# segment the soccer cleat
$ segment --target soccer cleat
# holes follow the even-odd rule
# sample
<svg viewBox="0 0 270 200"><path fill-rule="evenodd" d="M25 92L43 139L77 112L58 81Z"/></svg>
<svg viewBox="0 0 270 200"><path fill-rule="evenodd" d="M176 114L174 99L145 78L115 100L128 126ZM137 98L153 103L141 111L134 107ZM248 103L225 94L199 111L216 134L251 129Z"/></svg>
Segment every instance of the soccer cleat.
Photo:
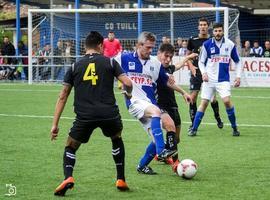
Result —
<svg viewBox="0 0 270 200"><path fill-rule="evenodd" d="M171 165L173 164L173 159L170 157L164 160L165 165L166 164Z"/></svg>
<svg viewBox="0 0 270 200"><path fill-rule="evenodd" d="M191 129L188 133L188 136L196 136L197 134L197 130L195 130Z"/></svg>
<svg viewBox="0 0 270 200"><path fill-rule="evenodd" d="M240 136L240 133L237 129L236 127L234 130L233 128L233 136Z"/></svg>
<svg viewBox="0 0 270 200"><path fill-rule="evenodd" d="M221 129L222 129L224 125L222 121L221 121L217 123L218 128Z"/></svg>
<svg viewBox="0 0 270 200"><path fill-rule="evenodd" d="M171 165L173 162L172 158L170 157L164 160L158 160L158 156L156 155L155 154L154 160L158 161L159 162L163 162L163 163Z"/></svg>
<svg viewBox="0 0 270 200"><path fill-rule="evenodd" d="M153 171L154 170L150 167L146 166L142 167L142 168L138 166L137 169L138 172L142 174L151 175L156 175L157 173Z"/></svg>
<svg viewBox="0 0 270 200"><path fill-rule="evenodd" d="M171 164L172 169L174 173L177 173L177 168L180 162L181 161L177 160Z"/></svg>
<svg viewBox="0 0 270 200"><path fill-rule="evenodd" d="M188 131L189 133L192 129L193 125L191 124L188 129Z"/></svg>
<svg viewBox="0 0 270 200"><path fill-rule="evenodd" d="M118 179L116 182L116 185L117 189L121 190L119 191L124 191L129 190L129 188L126 182L122 179Z"/></svg>
<svg viewBox="0 0 270 200"><path fill-rule="evenodd" d="M163 151L159 154L157 155L158 161L164 161L168 158L177 154L177 150L163 149Z"/></svg>
<svg viewBox="0 0 270 200"><path fill-rule="evenodd" d="M54 195L59 196L65 196L65 194L68 189L72 189L74 186L74 178L72 177L68 177L70 178L65 179L56 189L54 193Z"/></svg>

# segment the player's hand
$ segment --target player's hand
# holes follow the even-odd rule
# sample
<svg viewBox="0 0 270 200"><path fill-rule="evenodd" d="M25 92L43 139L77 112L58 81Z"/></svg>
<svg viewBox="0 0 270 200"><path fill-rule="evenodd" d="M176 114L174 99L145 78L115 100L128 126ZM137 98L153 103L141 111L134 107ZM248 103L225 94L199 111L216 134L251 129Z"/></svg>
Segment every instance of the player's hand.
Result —
<svg viewBox="0 0 270 200"><path fill-rule="evenodd" d="M193 103L192 100L191 96L187 93L184 93L183 97L186 103Z"/></svg>
<svg viewBox="0 0 270 200"><path fill-rule="evenodd" d="M175 83L175 81L174 76L169 74L168 76L169 76L168 82L170 85L174 85Z"/></svg>
<svg viewBox="0 0 270 200"><path fill-rule="evenodd" d="M56 140L56 138L58 135L59 130L58 126L54 126L54 124L51 129L51 141Z"/></svg>
<svg viewBox="0 0 270 200"><path fill-rule="evenodd" d="M208 82L209 80L207 73L203 73L202 76L202 78L204 82Z"/></svg>
<svg viewBox="0 0 270 200"><path fill-rule="evenodd" d="M186 57L189 59L193 59L199 56L198 55L197 53L192 53Z"/></svg>
<svg viewBox="0 0 270 200"><path fill-rule="evenodd" d="M131 99L132 97L132 93L128 93L126 90L122 90L121 93L122 94L128 99Z"/></svg>
<svg viewBox="0 0 270 200"><path fill-rule="evenodd" d="M240 79L241 78L236 78L234 82L234 87L239 87L241 82Z"/></svg>
<svg viewBox="0 0 270 200"><path fill-rule="evenodd" d="M187 62L192 75L195 77L196 77L196 69L199 69L193 65L191 61L189 62Z"/></svg>

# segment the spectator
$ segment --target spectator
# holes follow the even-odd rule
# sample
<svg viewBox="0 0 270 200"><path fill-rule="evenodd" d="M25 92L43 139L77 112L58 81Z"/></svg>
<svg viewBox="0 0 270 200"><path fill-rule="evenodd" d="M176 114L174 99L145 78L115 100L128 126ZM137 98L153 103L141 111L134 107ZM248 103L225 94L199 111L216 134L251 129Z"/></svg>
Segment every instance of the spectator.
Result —
<svg viewBox="0 0 270 200"><path fill-rule="evenodd" d="M41 79L44 80L49 79L50 73L50 67L52 66L48 66L51 64L50 60L51 62L50 56L51 58L51 48L49 44L46 44L44 48L44 49L39 51L39 56L41 56L40 61L39 59L39 64L43 65L45 66L40 68L41 72L40 70Z"/></svg>
<svg viewBox="0 0 270 200"><path fill-rule="evenodd" d="M74 54L74 47L73 49L72 45L70 41L67 41L66 46L64 52L65 59L64 63L65 69L65 74L67 70L75 60L75 58L71 56L75 55Z"/></svg>
<svg viewBox="0 0 270 200"><path fill-rule="evenodd" d="M260 45L259 47L259 43L258 40L255 40L253 43L253 48L251 48L250 55L250 56L255 57L262 57L263 53L263 49Z"/></svg>
<svg viewBox="0 0 270 200"><path fill-rule="evenodd" d="M250 57L251 48L250 45L250 41L246 40L244 44L244 46L241 51L241 56L244 57Z"/></svg>
<svg viewBox="0 0 270 200"><path fill-rule="evenodd" d="M19 55L22 56L28 56L28 49L26 45L25 45L23 41L19 41L18 45ZM24 65L23 67L23 71L26 81L28 78L28 66L24 66L27 65L28 65L28 57L21 57L20 61L22 61L20 62ZM22 76L21 78L23 78Z"/></svg>
<svg viewBox="0 0 270 200"><path fill-rule="evenodd" d="M14 45L10 42L8 37L6 36L4 36L3 41L2 48L1 46L2 51L2 55L5 56L14 56L15 54L15 50ZM12 60L13 60L12 58L8 58L7 60L7 64L12 64Z"/></svg>
<svg viewBox="0 0 270 200"><path fill-rule="evenodd" d="M163 36L162 39L162 44L169 44L170 42L170 38L166 36Z"/></svg>
<svg viewBox="0 0 270 200"><path fill-rule="evenodd" d="M111 58L116 56L118 53L122 51L122 47L120 42L119 40L115 38L115 35L113 31L110 31L108 34L108 38L104 39L103 44L103 49L104 53L103 51L104 56Z"/></svg>
<svg viewBox="0 0 270 200"><path fill-rule="evenodd" d="M186 56L187 54L187 40L183 40L182 42L182 46L179 50L179 51L178 55L182 57L182 56Z"/></svg>
<svg viewBox="0 0 270 200"><path fill-rule="evenodd" d="M268 57L269 59L270 55L270 41L268 40L266 40L265 43L265 47L263 55L263 57Z"/></svg>
<svg viewBox="0 0 270 200"><path fill-rule="evenodd" d="M55 48L53 54L54 52L54 56L57 56L54 59L53 65L54 63L55 67L55 71L54 71L55 73L53 79L55 80L59 80L60 76L59 78L60 72L62 71L63 67L58 65L63 65L63 61L61 56L65 55L64 54L62 44L62 42L60 41L57 42L57 47Z"/></svg>
<svg viewBox="0 0 270 200"><path fill-rule="evenodd" d="M178 55L179 55L179 51L182 46L182 39L183 38L179 37L177 38L177 42L175 46L175 54Z"/></svg>
<svg viewBox="0 0 270 200"><path fill-rule="evenodd" d="M4 58L2 56L2 49L0 49L0 65L1 67L4 63Z"/></svg>

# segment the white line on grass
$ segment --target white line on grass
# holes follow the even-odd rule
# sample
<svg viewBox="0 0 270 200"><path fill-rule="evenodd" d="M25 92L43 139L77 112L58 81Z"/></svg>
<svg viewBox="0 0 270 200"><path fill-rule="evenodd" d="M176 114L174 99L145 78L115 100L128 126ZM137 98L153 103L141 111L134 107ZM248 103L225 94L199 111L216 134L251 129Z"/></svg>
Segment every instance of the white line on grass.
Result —
<svg viewBox="0 0 270 200"><path fill-rule="evenodd" d="M53 117L54 116L50 116L34 115L30 115L14 114L8 114L0 113L0 117L10 117L27 118L35 118L52 119ZM262 125L256 124L238 124L238 126L245 127L263 127L270 128L270 125L266 124L265 125L261 124ZM132 122L138 122L138 120L134 119L122 119L123 121ZM74 117L70 117L62 116L61 119L75 120L74 119ZM216 127L216 123L203 123L201 124L208 125L215 125ZM185 124L190 124L190 122L181 122ZM223 125L230 126L230 124L226 123Z"/></svg>
<svg viewBox="0 0 270 200"><path fill-rule="evenodd" d="M48 90L32 89L12 89L4 88L0 88L0 91L17 92L60 92L60 88L59 90ZM270 99L270 96L241 96L237 95L237 96L232 95L233 98L237 98L252 99ZM122 95L121 92L113 92L117 95Z"/></svg>
<svg viewBox="0 0 270 200"><path fill-rule="evenodd" d="M27 89L5 89L3 88L1 89L0 90L1 91L16 92L60 92L60 90L47 90L33 89L35 90Z"/></svg>

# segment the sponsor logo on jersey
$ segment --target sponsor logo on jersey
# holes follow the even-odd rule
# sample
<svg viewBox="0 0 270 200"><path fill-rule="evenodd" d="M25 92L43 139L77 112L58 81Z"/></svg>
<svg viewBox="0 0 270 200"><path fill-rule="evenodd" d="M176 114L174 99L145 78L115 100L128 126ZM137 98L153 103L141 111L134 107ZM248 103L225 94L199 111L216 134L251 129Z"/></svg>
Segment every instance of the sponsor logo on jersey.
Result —
<svg viewBox="0 0 270 200"><path fill-rule="evenodd" d="M154 71L154 67L152 66L150 66L150 71Z"/></svg>
<svg viewBox="0 0 270 200"><path fill-rule="evenodd" d="M230 61L230 57L225 55L217 55L219 56L215 55L213 56L211 56L211 62L224 63L229 63Z"/></svg>
<svg viewBox="0 0 270 200"><path fill-rule="evenodd" d="M210 53L215 53L215 47L211 47L210 51L212 52Z"/></svg>
<svg viewBox="0 0 270 200"><path fill-rule="evenodd" d="M152 88L152 82L153 84L152 78L151 76L143 74L137 73L128 73L128 75L133 82L139 85L144 86L151 86Z"/></svg>
<svg viewBox="0 0 270 200"><path fill-rule="evenodd" d="M135 70L135 62L128 62L129 71L130 70Z"/></svg>

